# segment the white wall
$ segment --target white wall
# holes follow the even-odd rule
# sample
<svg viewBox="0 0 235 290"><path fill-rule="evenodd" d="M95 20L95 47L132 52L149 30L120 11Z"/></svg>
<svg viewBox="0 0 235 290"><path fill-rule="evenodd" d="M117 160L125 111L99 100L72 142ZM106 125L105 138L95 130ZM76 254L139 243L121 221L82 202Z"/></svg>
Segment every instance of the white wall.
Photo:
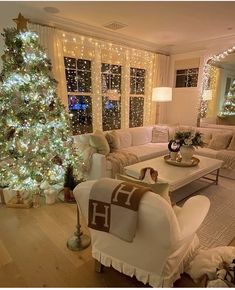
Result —
<svg viewBox="0 0 235 290"><path fill-rule="evenodd" d="M201 51L192 52L184 54L171 55L170 64L169 85L173 87L173 93L172 102L167 103L166 105L164 122L170 124L176 124L178 123L188 125L196 125L197 121L197 117L200 97L200 90L201 80L203 68L203 63L205 51L201 50ZM194 88L175 88L175 77L176 69L190 68L194 68L199 67L198 87Z"/></svg>

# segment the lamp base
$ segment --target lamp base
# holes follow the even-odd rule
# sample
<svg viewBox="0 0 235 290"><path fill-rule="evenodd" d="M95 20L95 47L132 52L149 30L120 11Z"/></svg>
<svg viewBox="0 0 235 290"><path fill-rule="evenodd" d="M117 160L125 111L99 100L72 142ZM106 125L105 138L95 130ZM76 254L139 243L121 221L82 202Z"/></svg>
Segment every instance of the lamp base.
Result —
<svg viewBox="0 0 235 290"><path fill-rule="evenodd" d="M90 245L91 241L90 237L87 235L83 234L79 236L76 235L76 233L67 241L67 245L68 249L72 250L73 251L78 251L82 250L86 248Z"/></svg>

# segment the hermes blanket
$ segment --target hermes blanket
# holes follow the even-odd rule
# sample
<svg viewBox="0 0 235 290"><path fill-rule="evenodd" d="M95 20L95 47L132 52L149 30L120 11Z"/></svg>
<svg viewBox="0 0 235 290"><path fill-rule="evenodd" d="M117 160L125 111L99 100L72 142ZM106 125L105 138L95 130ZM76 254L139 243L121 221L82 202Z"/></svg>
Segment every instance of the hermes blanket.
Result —
<svg viewBox="0 0 235 290"><path fill-rule="evenodd" d="M136 231L137 226L138 210L140 201L144 193L150 190L149 188L123 181L107 178L102 178L95 183L92 188L90 193L89 202L88 227L101 231L108 232L128 242L132 242Z"/></svg>

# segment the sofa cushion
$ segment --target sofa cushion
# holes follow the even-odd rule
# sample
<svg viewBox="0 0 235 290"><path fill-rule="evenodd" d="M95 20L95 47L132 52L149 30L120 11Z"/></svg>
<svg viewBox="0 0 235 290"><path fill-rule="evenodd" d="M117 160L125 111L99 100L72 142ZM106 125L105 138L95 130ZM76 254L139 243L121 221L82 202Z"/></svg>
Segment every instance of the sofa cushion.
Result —
<svg viewBox="0 0 235 290"><path fill-rule="evenodd" d="M228 148L226 149L230 150L235 151L235 133L234 133L231 141Z"/></svg>
<svg viewBox="0 0 235 290"><path fill-rule="evenodd" d="M217 150L216 150L204 147L197 147L199 148L195 148L195 154L196 154L207 157L211 158L215 158L216 160L218 152Z"/></svg>
<svg viewBox="0 0 235 290"><path fill-rule="evenodd" d="M120 147L120 140L117 132L115 131L110 131L112 132L107 132L105 135L105 136L110 147L110 150L117 149L121 148Z"/></svg>
<svg viewBox="0 0 235 290"><path fill-rule="evenodd" d="M211 130L207 128L199 128L201 127L195 129L200 132L202 134L201 138L204 144L204 147L208 147L209 144L211 140L212 136Z"/></svg>
<svg viewBox="0 0 235 290"><path fill-rule="evenodd" d="M218 134L212 135L212 138L208 145L208 148L216 150L222 150L227 148L229 144L232 137L232 135L227 133L223 134Z"/></svg>
<svg viewBox="0 0 235 290"><path fill-rule="evenodd" d="M147 144L135 146L132 146L128 148L120 149L118 150L124 150L125 152L129 152L136 155L139 159L141 161L143 161L157 157L162 156L168 153L168 143L149 143Z"/></svg>
<svg viewBox="0 0 235 290"><path fill-rule="evenodd" d="M119 130L115 131L117 132L120 142L120 148L124 148L129 147L132 145L132 136L130 132L130 130Z"/></svg>
<svg viewBox="0 0 235 290"><path fill-rule="evenodd" d="M110 151L110 148L108 143L105 137L105 136L102 131L98 130L96 130L94 134L91 134L89 140L90 146L91 146L97 149L97 152L103 155L107 155Z"/></svg>
<svg viewBox="0 0 235 290"><path fill-rule="evenodd" d="M169 139L169 131L167 126L154 126L152 132L152 143L167 143Z"/></svg>
<svg viewBox="0 0 235 290"><path fill-rule="evenodd" d="M131 127L130 132L132 136L132 146L142 145L151 142L152 136L152 127L140 127L136 128L132 128Z"/></svg>

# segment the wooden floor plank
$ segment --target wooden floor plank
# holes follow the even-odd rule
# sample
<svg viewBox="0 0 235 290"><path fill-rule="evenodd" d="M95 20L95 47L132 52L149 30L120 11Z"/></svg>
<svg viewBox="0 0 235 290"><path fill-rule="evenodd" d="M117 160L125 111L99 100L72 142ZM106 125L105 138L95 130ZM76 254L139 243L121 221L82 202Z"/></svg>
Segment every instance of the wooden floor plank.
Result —
<svg viewBox="0 0 235 290"><path fill-rule="evenodd" d="M3 265L4 266L12 262L12 258L11 258L9 253L3 243L1 239L0 241L0 269Z"/></svg>

